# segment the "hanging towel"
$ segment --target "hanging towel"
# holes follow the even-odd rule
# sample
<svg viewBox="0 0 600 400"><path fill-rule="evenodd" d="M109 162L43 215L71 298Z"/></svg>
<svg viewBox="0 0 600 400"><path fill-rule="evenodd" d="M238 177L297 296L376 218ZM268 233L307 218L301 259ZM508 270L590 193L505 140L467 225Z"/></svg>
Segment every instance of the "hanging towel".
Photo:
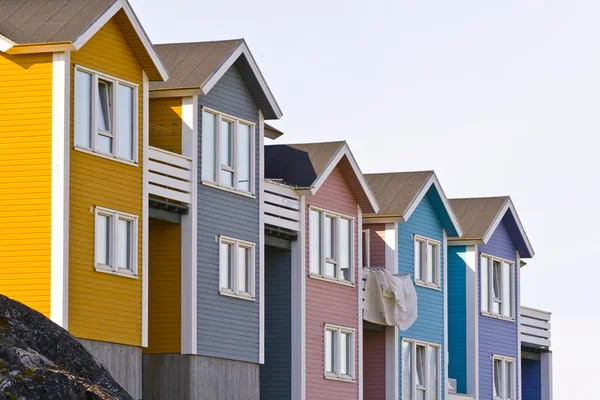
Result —
<svg viewBox="0 0 600 400"><path fill-rule="evenodd" d="M396 326L401 330L407 330L414 323L417 318L417 295L412 281L409 275L395 276L388 271L381 269L372 269L368 276L365 289L364 319L368 321L381 325Z"/></svg>

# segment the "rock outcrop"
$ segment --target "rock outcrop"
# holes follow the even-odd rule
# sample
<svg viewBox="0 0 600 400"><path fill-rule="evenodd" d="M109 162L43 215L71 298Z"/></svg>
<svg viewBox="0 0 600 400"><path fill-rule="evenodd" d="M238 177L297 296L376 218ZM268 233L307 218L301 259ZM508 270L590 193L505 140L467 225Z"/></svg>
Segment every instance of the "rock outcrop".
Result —
<svg viewBox="0 0 600 400"><path fill-rule="evenodd" d="M20 303L0 295L0 400L36 400L99 399L132 399L127 393L112 377L106 368L99 364L77 339L38 312Z"/></svg>

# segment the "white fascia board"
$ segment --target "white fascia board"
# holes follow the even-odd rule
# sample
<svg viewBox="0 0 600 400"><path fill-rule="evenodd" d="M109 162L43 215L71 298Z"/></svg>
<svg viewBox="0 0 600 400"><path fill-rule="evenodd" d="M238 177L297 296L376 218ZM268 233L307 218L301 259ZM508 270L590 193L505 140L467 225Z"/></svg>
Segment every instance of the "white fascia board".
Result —
<svg viewBox="0 0 600 400"><path fill-rule="evenodd" d="M382 216L372 215L374 216L363 216L363 224L366 225L370 224L391 223L400 223L405 222L404 218L400 217Z"/></svg>
<svg viewBox="0 0 600 400"><path fill-rule="evenodd" d="M246 58L250 66L269 102L269 103L275 112L277 119L281 118L282 112L267 84L261 72L245 42L243 40L238 46L221 65L218 70L213 73L206 81L202 83L201 87L204 94L208 94L209 92L239 57L243 54Z"/></svg>
<svg viewBox="0 0 600 400"><path fill-rule="evenodd" d="M0 35L0 51L5 52L6 52L14 46L15 44L14 42L2 35Z"/></svg>
<svg viewBox="0 0 600 400"><path fill-rule="evenodd" d="M530 258L534 257L535 253L532 247L528 237L519 218L513 203L509 197L501 209L498 213L492 224L488 229L486 233L483 238L483 243L486 245L493 235L497 227L502 220L507 211L509 210L511 211L516 222L520 233L524 240L529 253L530 253Z"/></svg>

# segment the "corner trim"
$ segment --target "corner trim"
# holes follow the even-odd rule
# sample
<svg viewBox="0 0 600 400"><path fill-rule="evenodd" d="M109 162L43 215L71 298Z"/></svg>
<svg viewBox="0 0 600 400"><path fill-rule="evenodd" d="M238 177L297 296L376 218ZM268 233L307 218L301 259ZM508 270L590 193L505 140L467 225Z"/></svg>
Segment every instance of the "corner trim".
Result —
<svg viewBox="0 0 600 400"><path fill-rule="evenodd" d="M259 251L259 339L259 364L264 364L265 360L265 281L265 257L264 208L264 116L259 109L259 122L258 126L259 130L258 134L259 138L259 187L258 191L259 199Z"/></svg>
<svg viewBox="0 0 600 400"><path fill-rule="evenodd" d="M52 81L52 178L51 201L51 280L50 313L51 320L65 329L68 329L68 270L69 248L69 160L70 136L70 52L55 52L53 56Z"/></svg>
<svg viewBox="0 0 600 400"><path fill-rule="evenodd" d="M141 218L142 222L142 347L148 347L148 324L149 302L148 298L149 286L148 268L149 234L149 192L148 165L149 143L149 79L145 72L143 72L142 103L142 171L143 179L142 214Z"/></svg>
<svg viewBox="0 0 600 400"><path fill-rule="evenodd" d="M443 347L444 351L444 380L442 384L442 391L444 395L444 399L448 397L448 373L449 359L448 336L448 270L447 233L445 229L443 229L443 247L444 251L443 260L443 266L444 270L443 277L443 281L441 287L443 291L444 301L444 343Z"/></svg>

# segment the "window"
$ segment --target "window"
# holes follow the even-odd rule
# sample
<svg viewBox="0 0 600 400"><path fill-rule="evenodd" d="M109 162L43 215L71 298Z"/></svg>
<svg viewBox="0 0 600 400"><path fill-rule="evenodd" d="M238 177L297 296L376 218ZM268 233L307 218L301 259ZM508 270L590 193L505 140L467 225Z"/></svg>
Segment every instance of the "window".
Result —
<svg viewBox="0 0 600 400"><path fill-rule="evenodd" d="M512 358L494 355L492 358L493 364L493 400L514 400L516 391L515 384L515 366L514 359Z"/></svg>
<svg viewBox="0 0 600 400"><path fill-rule="evenodd" d="M514 318L514 292L513 288L514 276L514 263L510 261L504 260L490 256L481 255L481 312L493 315L508 318Z"/></svg>
<svg viewBox="0 0 600 400"><path fill-rule="evenodd" d="M403 340L402 345L402 400L437 400L440 398L441 376L439 372L441 364L439 345L419 342L407 340Z"/></svg>
<svg viewBox="0 0 600 400"><path fill-rule="evenodd" d="M229 238L221 236L219 240L219 279L220 293L224 295L237 296L247 299L254 299L255 295L254 281L255 263L254 251L255 245L252 243Z"/></svg>
<svg viewBox="0 0 600 400"><path fill-rule="evenodd" d="M414 242L414 274L416 283L422 286L426 286L436 288L440 288L440 242L435 240L415 235Z"/></svg>
<svg viewBox="0 0 600 400"><path fill-rule="evenodd" d="M249 193L254 193L254 142L254 124L204 108L202 119L202 175L203 183L211 183L234 190Z"/></svg>
<svg viewBox="0 0 600 400"><path fill-rule="evenodd" d="M309 211L309 257L310 271L311 275L339 281L353 282L353 227L354 222L351 218L317 209L311 208Z"/></svg>
<svg viewBox="0 0 600 400"><path fill-rule="evenodd" d="M362 267L365 268L370 268L370 231L371 230L367 229L362 231Z"/></svg>
<svg viewBox="0 0 600 400"><path fill-rule="evenodd" d="M137 162L137 118L138 102L137 85L77 66L75 72L75 104L74 108L75 142L76 148L92 151L98 154L128 161Z"/></svg>
<svg viewBox="0 0 600 400"><path fill-rule="evenodd" d="M325 347L324 351L325 357L324 361L325 367L325 377L328 379L354 380L355 364L355 329L342 327L331 325L325 325Z"/></svg>
<svg viewBox="0 0 600 400"><path fill-rule="evenodd" d="M130 276L137 276L137 216L99 207L96 207L95 214L95 267L97 271L102 272L115 273Z"/></svg>

